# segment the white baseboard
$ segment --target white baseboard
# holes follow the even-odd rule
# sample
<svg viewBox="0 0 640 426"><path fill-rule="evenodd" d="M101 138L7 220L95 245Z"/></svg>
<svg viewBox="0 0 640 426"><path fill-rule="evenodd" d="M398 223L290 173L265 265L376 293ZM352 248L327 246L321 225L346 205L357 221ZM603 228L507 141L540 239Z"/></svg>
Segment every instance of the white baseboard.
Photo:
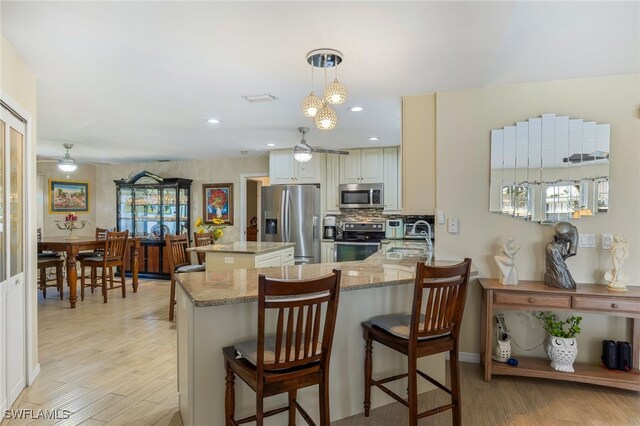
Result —
<svg viewBox="0 0 640 426"><path fill-rule="evenodd" d="M480 357L479 353L459 352L459 361L462 362L474 363L479 364L480 362ZM449 352L445 353L445 360L449 360Z"/></svg>
<svg viewBox="0 0 640 426"><path fill-rule="evenodd" d="M38 363L33 370L32 369L28 378L27 385L27 386L31 386L32 385L39 374L40 372L40 364Z"/></svg>

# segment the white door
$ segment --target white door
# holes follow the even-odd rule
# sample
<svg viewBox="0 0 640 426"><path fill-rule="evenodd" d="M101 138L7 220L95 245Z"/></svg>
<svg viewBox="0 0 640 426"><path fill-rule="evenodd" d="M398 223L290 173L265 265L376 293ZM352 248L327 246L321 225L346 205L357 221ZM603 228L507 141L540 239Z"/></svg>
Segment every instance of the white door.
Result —
<svg viewBox="0 0 640 426"><path fill-rule="evenodd" d="M2 243L0 250L2 257L0 261L0 280L5 288L0 293L5 293L3 310L4 318L0 317L0 329L4 328L5 344L1 347L7 351L2 354L4 373L0 375L7 399L6 404L9 408L26 385L25 292L25 162L25 138L26 128L25 124L3 107L0 118L3 172L0 180L4 207L0 215L2 222L0 228Z"/></svg>

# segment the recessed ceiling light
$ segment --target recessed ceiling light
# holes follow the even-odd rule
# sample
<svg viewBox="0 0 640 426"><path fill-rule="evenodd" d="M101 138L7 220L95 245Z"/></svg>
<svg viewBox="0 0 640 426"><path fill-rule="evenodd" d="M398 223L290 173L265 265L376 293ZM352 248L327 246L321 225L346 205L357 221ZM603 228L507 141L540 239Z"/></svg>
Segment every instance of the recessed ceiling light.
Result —
<svg viewBox="0 0 640 426"><path fill-rule="evenodd" d="M349 110L353 112L360 112L364 110L364 108L359 106L353 106L355 107L350 107Z"/></svg>
<svg viewBox="0 0 640 426"><path fill-rule="evenodd" d="M274 147L277 145L274 143L267 143L266 146L270 147Z"/></svg>
<svg viewBox="0 0 640 426"><path fill-rule="evenodd" d="M239 152L244 155L248 154L249 151L245 150L243 150Z"/></svg>
<svg viewBox="0 0 640 426"><path fill-rule="evenodd" d="M208 119L207 122L211 124L218 124L222 123L222 121L218 119L212 118L210 119Z"/></svg>
<svg viewBox="0 0 640 426"><path fill-rule="evenodd" d="M368 140L371 141L378 141L381 139L378 137L369 137Z"/></svg>

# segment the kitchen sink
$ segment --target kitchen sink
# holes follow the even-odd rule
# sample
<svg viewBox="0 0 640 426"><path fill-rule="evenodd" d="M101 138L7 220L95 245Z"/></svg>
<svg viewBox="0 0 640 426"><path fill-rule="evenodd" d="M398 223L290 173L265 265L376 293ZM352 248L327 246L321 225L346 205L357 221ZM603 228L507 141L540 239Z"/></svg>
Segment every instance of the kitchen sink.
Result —
<svg viewBox="0 0 640 426"><path fill-rule="evenodd" d="M413 247L392 247L387 250L387 253L394 253L402 255L406 257L426 257L427 253L425 249L421 248Z"/></svg>

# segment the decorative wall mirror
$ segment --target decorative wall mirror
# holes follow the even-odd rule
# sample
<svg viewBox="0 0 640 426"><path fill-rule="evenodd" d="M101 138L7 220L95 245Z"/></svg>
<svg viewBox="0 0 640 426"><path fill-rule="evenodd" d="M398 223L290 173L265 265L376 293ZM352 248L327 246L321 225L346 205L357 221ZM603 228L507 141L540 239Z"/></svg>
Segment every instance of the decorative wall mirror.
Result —
<svg viewBox="0 0 640 426"><path fill-rule="evenodd" d="M610 125L550 114L544 114L539 117L491 131L490 211L523 219L547 223L570 220L608 211L609 197L609 169Z"/></svg>

